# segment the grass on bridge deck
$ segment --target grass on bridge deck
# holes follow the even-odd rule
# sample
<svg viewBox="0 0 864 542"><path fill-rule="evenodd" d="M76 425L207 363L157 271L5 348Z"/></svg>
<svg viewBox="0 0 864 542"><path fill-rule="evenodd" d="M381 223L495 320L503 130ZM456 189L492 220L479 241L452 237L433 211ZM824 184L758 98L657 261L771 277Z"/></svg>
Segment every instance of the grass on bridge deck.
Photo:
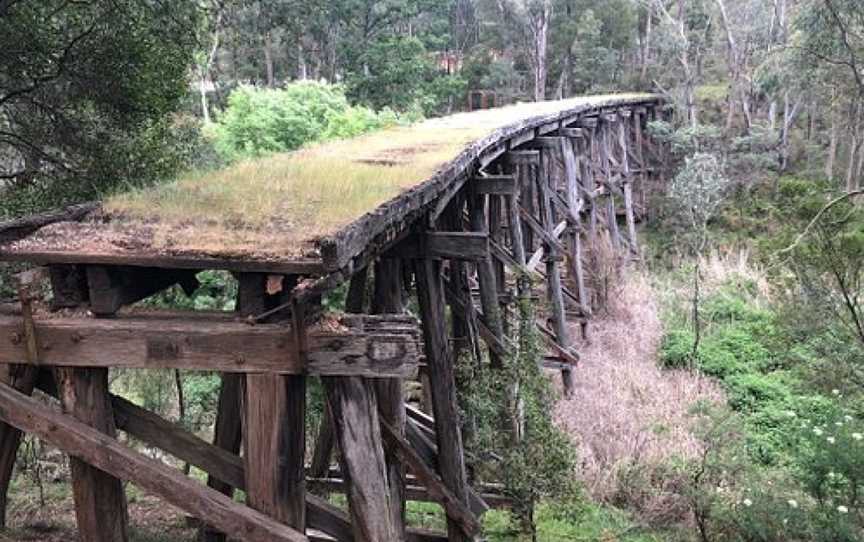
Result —
<svg viewBox="0 0 864 542"><path fill-rule="evenodd" d="M379 205L427 179L473 143L502 128L534 118L584 108L652 99L651 95L621 94L515 105L427 120L413 125L394 127L355 138L322 143L293 152L242 161L219 171L189 174L172 182L115 196L106 201L102 215L79 224L65 223L48 226L13 249L113 254L132 253L282 261L317 257L315 240L333 234Z"/></svg>

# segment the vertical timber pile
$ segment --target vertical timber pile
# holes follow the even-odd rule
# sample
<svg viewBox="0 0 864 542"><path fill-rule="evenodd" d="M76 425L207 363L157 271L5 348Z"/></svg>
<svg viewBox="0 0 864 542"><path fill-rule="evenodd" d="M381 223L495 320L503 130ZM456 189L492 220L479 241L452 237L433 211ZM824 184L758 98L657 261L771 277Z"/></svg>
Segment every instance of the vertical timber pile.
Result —
<svg viewBox="0 0 864 542"><path fill-rule="evenodd" d="M582 172L582 157L579 152L583 138L583 130L578 128L563 128L562 154L565 168L566 192L565 201L569 211L566 217L569 230L569 267L568 271L571 279L575 286L582 320L580 324L582 329L582 334L584 341L588 339L587 321L591 313L590 303L585 285L583 262L582 237L583 232L582 215L585 205L585 189L583 183L585 179Z"/></svg>
<svg viewBox="0 0 864 542"><path fill-rule="evenodd" d="M359 377L338 376L321 378L336 437L339 444L342 475L344 479L351 518L351 527L355 542L374 542L386 540L400 541L404 539L401 507L403 501L394 502L388 478L388 472L378 415L379 407L375 391L375 384L372 380ZM353 276L349 290L354 294L350 296L348 310L356 312L362 311L367 273L363 272ZM388 386L386 391L393 389Z"/></svg>
<svg viewBox="0 0 864 542"><path fill-rule="evenodd" d="M620 120L618 123L618 147L620 154L621 182L622 186L626 220L627 225L629 250L634 256L638 254L638 246L636 234L635 218L633 206L632 182L633 178L629 159L628 146L630 127L631 110L623 110L619 112Z"/></svg>
<svg viewBox="0 0 864 542"><path fill-rule="evenodd" d="M305 424L306 384L305 377L297 375L281 376L252 373L245 377L243 437L247 500L249 506L301 532L305 532ZM255 273L242 273L239 282L239 310L245 316L259 314L279 304L296 283L296 278ZM292 330L301 360L304 354L302 337L305 332L305 320L295 307Z"/></svg>
<svg viewBox="0 0 864 542"><path fill-rule="evenodd" d="M455 361L447 332L443 300L445 296L441 261L427 257L414 260L417 292L421 316L431 391L439 456L439 470L444 483L460 504L467 505L468 501L467 481L456 394ZM462 531L459 523L448 516L447 529L450 542L463 542L471 539Z"/></svg>
<svg viewBox="0 0 864 542"><path fill-rule="evenodd" d="M382 258L376 262L374 274L374 294L370 309L373 314L401 314L405 312L405 305L402 285L402 263L401 259ZM379 410L382 420L390 426L401 437L405 436L406 415L403 380L396 378L379 378L374 380L374 385L377 396ZM404 540L406 534L405 525L405 468L388 446L385 455L387 474L386 478L389 488L389 507L394 533L398 540Z"/></svg>
<svg viewBox="0 0 864 542"><path fill-rule="evenodd" d="M4 422L0 422L0 529L4 529L6 525L6 516L8 492L14 470L17 454L23 435L20 430ZM38 369L35 365L38 361L38 346L35 333L30 325L25 329L27 349L28 365L0 365L0 383L7 385L28 396L33 392L38 374ZM28 276L19 276L19 297L25 321L32 322L32 294L31 289L35 289Z"/></svg>
<svg viewBox="0 0 864 542"><path fill-rule="evenodd" d="M122 482L113 476L75 457L69 457L77 524L80 537L87 542L115 542L128 540L128 518L126 498ZM71 415L81 422L113 438L117 435L109 391L109 377L107 368L86 368L56 367L54 374L63 411ZM114 278L108 269L98 266L89 266L86 273L91 305L105 307L105 311L100 311L99 317L111 317L117 306L112 298Z"/></svg>

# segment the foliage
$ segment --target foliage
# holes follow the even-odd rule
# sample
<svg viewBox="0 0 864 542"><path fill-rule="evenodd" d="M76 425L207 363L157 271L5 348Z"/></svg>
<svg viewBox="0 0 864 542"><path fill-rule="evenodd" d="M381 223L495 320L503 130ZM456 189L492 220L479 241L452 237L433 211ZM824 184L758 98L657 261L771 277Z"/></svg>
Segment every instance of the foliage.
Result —
<svg viewBox="0 0 864 542"><path fill-rule="evenodd" d="M311 82L301 82L288 85L282 89L260 89L248 86L241 86L229 95L227 110L219 118L215 129L217 149L225 159L230 160L292 150L311 142L335 138L346 138L395 124L399 121L398 116L388 109L378 113L364 107L350 106L340 86Z"/></svg>
<svg viewBox="0 0 864 542"><path fill-rule="evenodd" d="M11 183L3 188L1 216L37 210L73 200L90 199L122 183L152 180L172 175L183 164L174 146L171 120L167 117L179 104L186 91L186 79L196 41L196 28L199 15L196 2L159 3L120 0L108 3L48 1L44 2L16 2L0 4L0 51L0 130L0 179Z"/></svg>
<svg viewBox="0 0 864 542"><path fill-rule="evenodd" d="M574 490L572 476L575 466L575 450L568 436L552 422L551 414L556 395L549 380L539 367L540 351L531 301L523 300L520 304L520 318L518 324L517 348L504 362L504 367L497 370L475 366L471 360L461 360L459 368L460 400L463 406L468 425L466 448L478 461L473 467L480 472L492 471L504 483L505 491L514 501L514 510L526 531L534 532L534 507L541 499L568 497Z"/></svg>
<svg viewBox="0 0 864 542"><path fill-rule="evenodd" d="M434 73L432 65L420 40L412 37L394 36L380 39L370 44L358 62L359 71L349 74L347 82L348 94L352 99L376 109L387 106L404 111L414 106L421 98L425 80Z"/></svg>

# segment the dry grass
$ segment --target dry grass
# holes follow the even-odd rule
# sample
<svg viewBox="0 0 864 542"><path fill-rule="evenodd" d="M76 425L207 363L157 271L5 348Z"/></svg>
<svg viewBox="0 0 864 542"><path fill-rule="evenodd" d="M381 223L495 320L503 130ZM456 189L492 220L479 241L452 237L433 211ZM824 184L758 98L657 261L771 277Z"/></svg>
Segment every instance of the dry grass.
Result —
<svg viewBox="0 0 864 542"><path fill-rule="evenodd" d="M710 380L689 372L662 370L657 366L657 353L662 335L657 295L645 277L630 271L625 281L626 285L611 303L608 311L592 321L592 344L579 346L582 362L575 374L576 392L573 399L560 401L556 413L557 421L576 437L581 461L580 475L588 492L598 500L630 505L648 520L671 520L683 513L678 491L663 485L674 484L676 480L659 477L648 481L655 486L649 494L634 495L638 489L628 485L627 477L634 467L650 470L668 463L672 458L693 457L700 451L700 444L691 432L693 420L688 414L690 406L700 400L723 401L723 396L717 385Z"/></svg>
<svg viewBox="0 0 864 542"><path fill-rule="evenodd" d="M105 205L115 222L144 223L153 226L153 248L205 253L246 252L265 246L269 252L288 255L305 241L334 232L370 210L430 177L471 143L503 127L528 118L608 101L611 95L551 102L519 104L497 109L458 114L413 125L396 127L352 139L329 142L294 152L240 162L218 172L190 175L168 184L113 197ZM620 95L616 98L638 98L642 95Z"/></svg>

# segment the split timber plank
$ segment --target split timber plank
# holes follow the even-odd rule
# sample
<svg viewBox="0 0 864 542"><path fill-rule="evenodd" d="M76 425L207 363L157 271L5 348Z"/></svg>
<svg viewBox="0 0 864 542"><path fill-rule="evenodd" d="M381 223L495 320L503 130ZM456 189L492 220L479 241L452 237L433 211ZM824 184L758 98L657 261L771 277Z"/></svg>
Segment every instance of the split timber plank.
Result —
<svg viewBox="0 0 864 542"><path fill-rule="evenodd" d="M307 542L306 536L234 501L221 494L203 486L180 472L132 450L101 432L16 391L4 384L0 384L0 418L27 433L33 434L66 452L119 479L126 480L207 522L234 537L249 542Z"/></svg>
<svg viewBox="0 0 864 542"><path fill-rule="evenodd" d="M308 358L305 363L297 357L288 327L276 325L251 326L235 322L145 318L137 318L133 315L109 320L78 318L41 319L35 321L40 350L39 364L81 367L166 368L212 370L236 373L266 373L409 377L415 375L420 349L415 332L404 328L386 332L363 329L367 318L372 327L377 319L386 322L390 317L397 326L406 322L405 316L348 316L341 321L348 329L345 333L320 330L310 333ZM0 315L0 363L25 363L27 359L24 328L20 318Z"/></svg>

